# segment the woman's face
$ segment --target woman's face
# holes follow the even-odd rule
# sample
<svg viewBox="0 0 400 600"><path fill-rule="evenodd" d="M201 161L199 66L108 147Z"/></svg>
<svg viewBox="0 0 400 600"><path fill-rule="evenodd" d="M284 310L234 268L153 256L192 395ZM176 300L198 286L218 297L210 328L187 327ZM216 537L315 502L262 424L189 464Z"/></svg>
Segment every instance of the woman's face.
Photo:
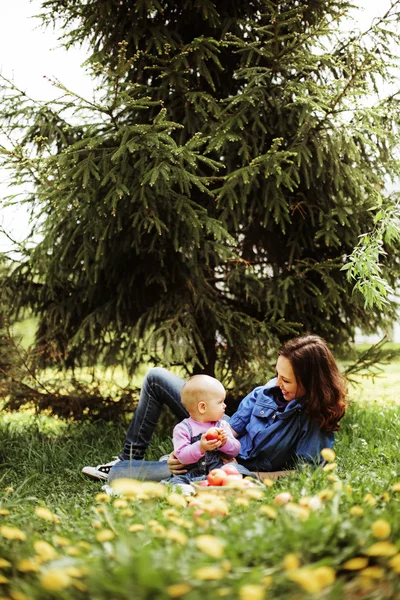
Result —
<svg viewBox="0 0 400 600"><path fill-rule="evenodd" d="M286 357L279 355L276 366L277 378L277 384L281 389L284 399L288 402L305 394L304 388L300 382L297 383L290 360Z"/></svg>

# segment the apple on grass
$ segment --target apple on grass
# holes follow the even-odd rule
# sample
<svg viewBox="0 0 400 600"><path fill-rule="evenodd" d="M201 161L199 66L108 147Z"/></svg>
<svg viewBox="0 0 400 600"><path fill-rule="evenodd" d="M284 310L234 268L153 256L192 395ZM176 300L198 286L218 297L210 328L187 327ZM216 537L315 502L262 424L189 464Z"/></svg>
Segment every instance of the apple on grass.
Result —
<svg viewBox="0 0 400 600"><path fill-rule="evenodd" d="M231 462L223 465L221 468L224 471L229 475L235 475L239 474L239 472L237 468L233 462Z"/></svg>
<svg viewBox="0 0 400 600"><path fill-rule="evenodd" d="M221 486L228 476L225 472L225 471L219 468L215 468L210 471L207 476L207 480L209 485L212 486Z"/></svg>
<svg viewBox="0 0 400 600"><path fill-rule="evenodd" d="M219 441L221 438L220 439L220 434L218 428L214 427L212 427L208 429L205 435L206 439L206 440L210 441L215 440Z"/></svg>

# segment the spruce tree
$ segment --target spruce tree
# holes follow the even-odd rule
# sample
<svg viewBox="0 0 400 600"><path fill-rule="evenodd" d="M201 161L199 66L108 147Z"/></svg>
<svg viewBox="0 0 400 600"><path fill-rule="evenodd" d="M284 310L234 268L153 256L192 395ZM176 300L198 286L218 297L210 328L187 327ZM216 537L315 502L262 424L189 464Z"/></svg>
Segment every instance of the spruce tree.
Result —
<svg viewBox="0 0 400 600"><path fill-rule="evenodd" d="M201 371L247 383L262 380L269 365L269 349L292 334L309 331L323 335L334 347L351 341L356 326L371 331L394 317L394 305L385 298L399 277L399 228L389 237L383 232L365 270L365 248L356 254L361 235L374 231L396 205L396 197L385 192L385 182L398 178L398 96L379 97L383 83L392 81L398 40L399 1L393 1L389 11L366 31L341 31L352 5L344 0L311 0L308 4L267 0L139 0L45 0L41 17L45 24L61 23L66 46L85 43L93 50L86 66L100 82L93 99L83 99L56 81L62 95L57 103L36 103L6 81L0 118L13 143L3 150L4 162L14 171L16 183L31 181L35 188L25 199L34 205L42 239L10 274L7 284L14 290L15 311L28 305L40 319L38 342L48 360L57 356L67 367L87 361L122 362L133 369L142 360L185 366L189 372Z"/></svg>

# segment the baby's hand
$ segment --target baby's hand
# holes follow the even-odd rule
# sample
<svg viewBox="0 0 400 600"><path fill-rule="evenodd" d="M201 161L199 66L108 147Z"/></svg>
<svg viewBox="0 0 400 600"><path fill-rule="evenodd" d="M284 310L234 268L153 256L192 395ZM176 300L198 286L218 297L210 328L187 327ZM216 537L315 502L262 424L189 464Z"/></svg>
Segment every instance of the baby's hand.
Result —
<svg viewBox="0 0 400 600"><path fill-rule="evenodd" d="M208 440L206 439L206 435L205 433L201 436L200 443L200 448L203 453L207 452L208 451L216 450L218 448L222 445L220 440Z"/></svg>
<svg viewBox="0 0 400 600"><path fill-rule="evenodd" d="M228 436L228 435L225 429L221 427L222 428L218 428L221 445L222 446L227 442Z"/></svg>

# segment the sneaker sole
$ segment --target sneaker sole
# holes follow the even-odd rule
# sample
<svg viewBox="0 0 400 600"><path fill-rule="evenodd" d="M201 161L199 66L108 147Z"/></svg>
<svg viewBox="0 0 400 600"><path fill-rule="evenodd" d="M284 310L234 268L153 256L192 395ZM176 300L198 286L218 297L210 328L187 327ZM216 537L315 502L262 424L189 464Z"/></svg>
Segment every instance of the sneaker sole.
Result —
<svg viewBox="0 0 400 600"><path fill-rule="evenodd" d="M84 475L88 478L94 481L107 481L108 479L108 475L85 467L81 471L83 475Z"/></svg>

